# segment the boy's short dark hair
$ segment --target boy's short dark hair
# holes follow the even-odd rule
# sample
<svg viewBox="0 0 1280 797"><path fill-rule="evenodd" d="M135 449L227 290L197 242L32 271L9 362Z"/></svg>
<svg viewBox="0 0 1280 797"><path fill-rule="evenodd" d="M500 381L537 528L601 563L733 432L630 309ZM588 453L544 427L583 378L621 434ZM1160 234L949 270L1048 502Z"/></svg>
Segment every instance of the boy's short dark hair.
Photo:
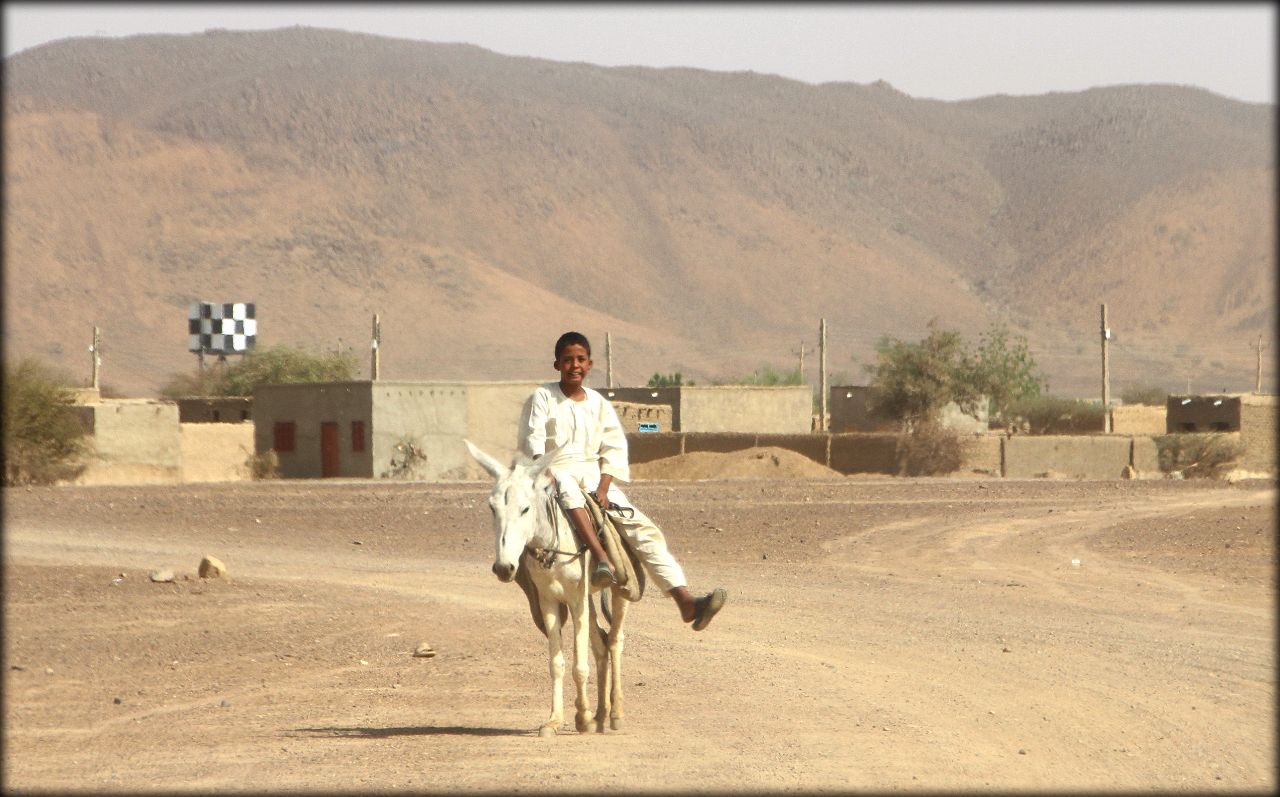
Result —
<svg viewBox="0 0 1280 797"><path fill-rule="evenodd" d="M583 346L589 357L591 354L591 346L586 336L581 333L574 331L563 333L557 341L555 347L555 358L558 360L565 347L575 344Z"/></svg>

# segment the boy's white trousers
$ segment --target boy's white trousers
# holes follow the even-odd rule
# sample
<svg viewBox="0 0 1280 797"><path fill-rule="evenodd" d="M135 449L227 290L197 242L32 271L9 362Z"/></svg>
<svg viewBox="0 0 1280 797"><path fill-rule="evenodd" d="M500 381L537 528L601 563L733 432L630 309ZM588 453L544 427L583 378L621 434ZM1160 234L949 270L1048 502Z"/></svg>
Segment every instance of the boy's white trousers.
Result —
<svg viewBox="0 0 1280 797"><path fill-rule="evenodd" d="M629 518L610 512L610 519L621 534L625 535L651 578L665 594L676 588L687 586L685 575L681 567L669 551L662 531L642 512L631 504L615 484L611 482L608 494L610 504L632 508L634 514ZM598 483L589 486L569 473L557 473L556 479L560 504L565 509L586 509L587 493L596 488Z"/></svg>

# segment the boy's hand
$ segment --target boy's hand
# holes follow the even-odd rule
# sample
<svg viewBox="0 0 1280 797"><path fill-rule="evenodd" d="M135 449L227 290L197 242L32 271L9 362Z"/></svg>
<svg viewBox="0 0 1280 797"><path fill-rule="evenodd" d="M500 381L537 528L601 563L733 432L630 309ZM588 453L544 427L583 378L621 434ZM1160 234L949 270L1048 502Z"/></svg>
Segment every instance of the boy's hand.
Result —
<svg viewBox="0 0 1280 797"><path fill-rule="evenodd" d="M601 478L599 484L595 493L593 493L598 503L603 511L608 511L610 504L607 495L613 478L609 474L604 474Z"/></svg>

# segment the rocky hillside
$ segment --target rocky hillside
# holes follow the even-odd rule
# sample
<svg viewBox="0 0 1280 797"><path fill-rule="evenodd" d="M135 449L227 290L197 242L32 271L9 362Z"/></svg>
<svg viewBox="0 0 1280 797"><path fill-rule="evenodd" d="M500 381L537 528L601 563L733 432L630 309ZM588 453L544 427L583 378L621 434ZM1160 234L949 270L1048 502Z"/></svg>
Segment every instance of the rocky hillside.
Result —
<svg viewBox="0 0 1280 797"><path fill-rule="evenodd" d="M807 378L817 383L817 323L828 319L828 369L837 381L859 381L881 334L919 340L931 317L974 336L996 318L1028 336L1056 394L1097 395L1099 304L1107 302L1114 332L1112 387L1152 382L1173 389L1252 389L1256 336L1275 334L1275 106L1240 103L1185 86L1123 86L1069 94L947 102L915 100L882 83L809 85L771 76L678 69L610 68L502 56L467 45L441 45L308 28L63 41L5 59L5 357L37 355L87 380L92 326L103 328L104 382L137 396L152 393L172 374L197 365L186 349L186 306L196 300L256 302L261 342L367 351L373 313L383 320L382 376L405 379L551 378L550 345L565 328L580 329L597 342L597 384L604 384L604 334L612 332L616 382L639 385L657 370L705 381L738 377L762 366L793 367L803 342Z"/></svg>

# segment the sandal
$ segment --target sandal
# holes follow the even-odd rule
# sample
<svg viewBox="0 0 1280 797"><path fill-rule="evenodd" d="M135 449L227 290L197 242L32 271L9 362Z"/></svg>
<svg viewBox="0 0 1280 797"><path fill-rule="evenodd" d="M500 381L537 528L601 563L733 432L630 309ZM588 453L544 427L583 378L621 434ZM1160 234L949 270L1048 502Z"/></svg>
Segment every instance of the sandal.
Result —
<svg viewBox="0 0 1280 797"><path fill-rule="evenodd" d="M606 562L597 562L592 572L590 582L592 587L599 588L603 588L612 586L616 584L616 579L614 571L610 564Z"/></svg>
<svg viewBox="0 0 1280 797"><path fill-rule="evenodd" d="M717 587L711 592L696 600L694 618L692 626L695 631L703 630L723 606L727 599L727 590Z"/></svg>

